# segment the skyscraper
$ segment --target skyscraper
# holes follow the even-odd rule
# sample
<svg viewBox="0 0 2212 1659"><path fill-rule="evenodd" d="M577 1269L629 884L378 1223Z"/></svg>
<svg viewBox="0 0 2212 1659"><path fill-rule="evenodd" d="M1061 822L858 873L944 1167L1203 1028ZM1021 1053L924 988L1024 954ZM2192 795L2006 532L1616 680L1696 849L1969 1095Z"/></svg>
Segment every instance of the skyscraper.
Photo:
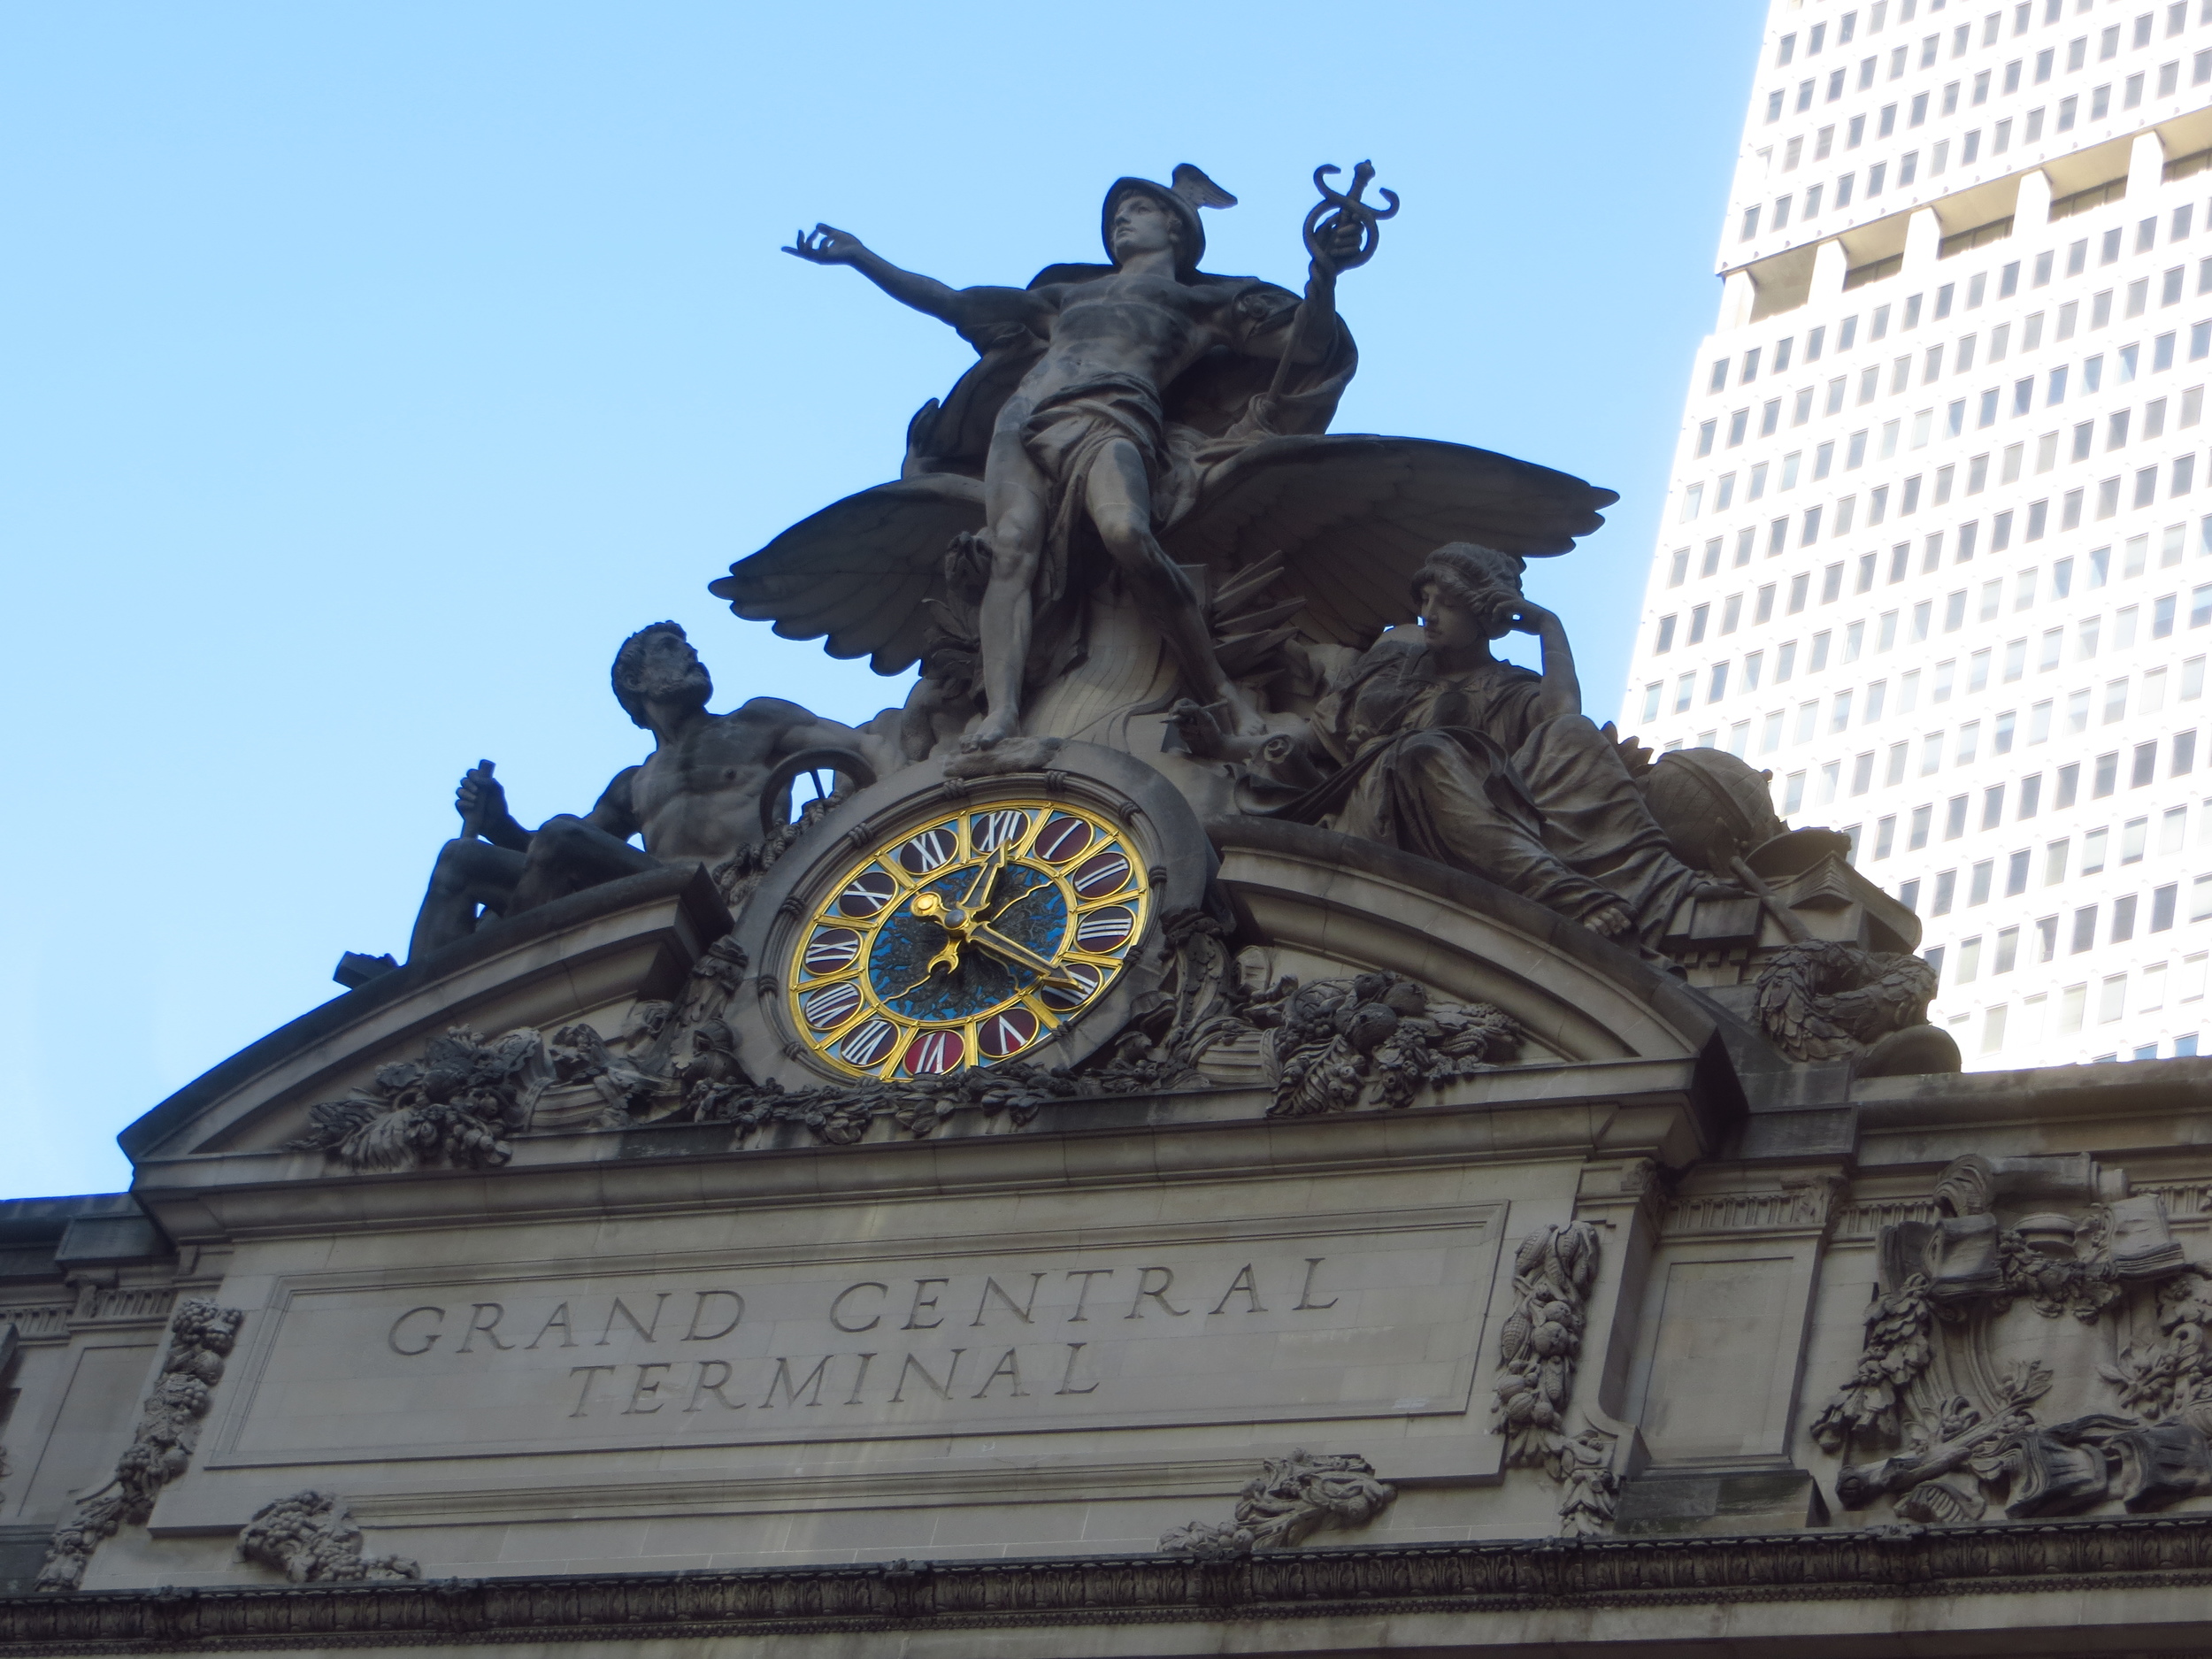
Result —
<svg viewBox="0 0 2212 1659"><path fill-rule="evenodd" d="M1772 0L1721 242L1719 319L1695 361L1621 724L1655 749L1717 745L1769 770L1785 818L1847 829L1860 869L1918 911L1942 987L1932 1018L1949 1027L1972 1068L2196 1054L2212 938L2212 778L2204 669L2212 644L2212 507L2204 397L2212 375L2212 0L2142 5L2107 0Z"/></svg>

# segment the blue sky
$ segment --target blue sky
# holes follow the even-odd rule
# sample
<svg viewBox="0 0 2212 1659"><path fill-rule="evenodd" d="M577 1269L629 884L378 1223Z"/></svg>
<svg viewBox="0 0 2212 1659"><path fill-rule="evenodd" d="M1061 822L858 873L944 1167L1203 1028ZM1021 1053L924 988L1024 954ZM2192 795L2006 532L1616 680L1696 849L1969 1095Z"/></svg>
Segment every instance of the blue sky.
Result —
<svg viewBox="0 0 2212 1659"><path fill-rule="evenodd" d="M1576 472L1623 493L1608 529L1530 582L1568 621L1594 713L1616 707L1691 354L1718 300L1710 261L1763 8L1754 1L1248 5L522 4L84 4L0 11L0 529L9 600L0 621L9 776L0 989L16 1018L0 1195L110 1190L127 1183L116 1130L234 1049L326 998L340 951L400 952L461 771L489 756L525 821L582 809L644 746L607 693L606 664L625 633L665 616L689 627L727 703L770 691L851 719L901 697L902 687L731 618L703 585L793 520L895 472L906 419L972 359L951 332L878 296L856 277L779 254L795 227L824 219L949 282L1022 281L1048 262L1095 257L1100 194L1111 178L1196 162L1242 200L1210 220L1210 268L1296 284L1311 169L1371 157L1405 206L1340 296L1363 360L1336 426L1471 442Z"/></svg>

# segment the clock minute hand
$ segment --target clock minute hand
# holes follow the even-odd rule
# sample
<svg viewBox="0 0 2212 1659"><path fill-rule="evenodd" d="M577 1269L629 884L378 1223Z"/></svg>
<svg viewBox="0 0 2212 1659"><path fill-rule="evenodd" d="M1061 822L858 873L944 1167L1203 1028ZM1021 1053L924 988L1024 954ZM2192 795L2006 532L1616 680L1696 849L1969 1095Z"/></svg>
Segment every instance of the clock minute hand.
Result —
<svg viewBox="0 0 2212 1659"><path fill-rule="evenodd" d="M977 924L972 927L969 936L972 942L1010 963L1039 973L1048 979L1068 982L1057 964L1000 933L987 925Z"/></svg>

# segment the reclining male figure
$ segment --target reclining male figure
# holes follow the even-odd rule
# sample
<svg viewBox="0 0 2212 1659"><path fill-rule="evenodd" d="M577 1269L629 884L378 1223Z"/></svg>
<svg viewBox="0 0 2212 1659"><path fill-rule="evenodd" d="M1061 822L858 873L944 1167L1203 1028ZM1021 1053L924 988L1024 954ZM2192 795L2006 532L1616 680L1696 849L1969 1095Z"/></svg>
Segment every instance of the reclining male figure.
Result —
<svg viewBox="0 0 2212 1659"><path fill-rule="evenodd" d="M618 772L586 816L558 815L531 833L509 812L503 787L486 773L466 773L457 792L456 807L485 839L466 833L442 847L410 941L411 963L475 931L480 908L506 918L603 883L686 862L712 865L762 838L761 797L810 763L863 783L873 781L877 740L779 698L756 697L726 715L710 714L712 682L679 625L662 621L630 635L618 652L611 672L615 696L635 724L655 733L656 749L643 763Z"/></svg>

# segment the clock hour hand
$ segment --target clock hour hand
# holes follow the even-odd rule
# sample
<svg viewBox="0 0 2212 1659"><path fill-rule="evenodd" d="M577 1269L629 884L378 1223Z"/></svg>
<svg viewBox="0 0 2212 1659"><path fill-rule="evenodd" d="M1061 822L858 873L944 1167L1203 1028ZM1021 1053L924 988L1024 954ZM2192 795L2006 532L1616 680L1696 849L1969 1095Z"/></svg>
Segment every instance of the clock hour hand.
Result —
<svg viewBox="0 0 2212 1659"><path fill-rule="evenodd" d="M994 879L1003 866L1009 849L1002 845L990 856L980 868L960 902L960 910L972 914L990 893Z"/></svg>
<svg viewBox="0 0 2212 1659"><path fill-rule="evenodd" d="M972 926L969 936L971 941L1010 964L1037 972L1049 979L1066 980L1058 964L999 933L987 925L978 924Z"/></svg>

